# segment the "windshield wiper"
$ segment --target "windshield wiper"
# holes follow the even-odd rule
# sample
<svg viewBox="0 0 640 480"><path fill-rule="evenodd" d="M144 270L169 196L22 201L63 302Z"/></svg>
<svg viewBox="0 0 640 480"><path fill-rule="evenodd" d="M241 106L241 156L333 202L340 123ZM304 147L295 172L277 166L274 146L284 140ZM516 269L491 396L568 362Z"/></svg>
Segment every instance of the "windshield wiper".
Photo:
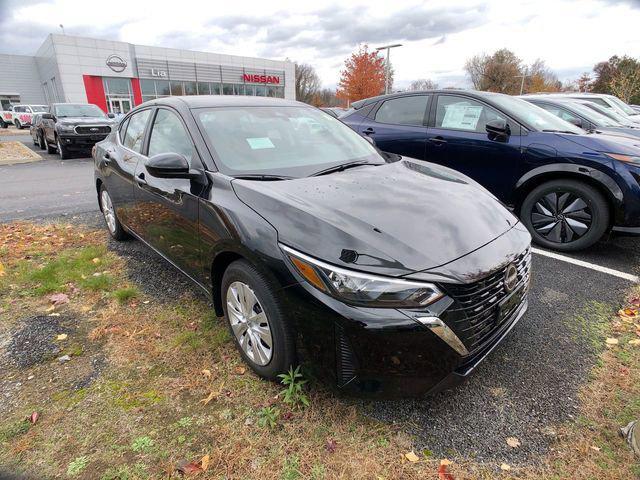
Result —
<svg viewBox="0 0 640 480"><path fill-rule="evenodd" d="M323 175L342 171L351 168L359 166L370 165L379 165L378 163L374 163L367 161L356 161L358 162L353 162L339 165L328 168L317 172L309 176L319 176Z"/></svg>
<svg viewBox="0 0 640 480"><path fill-rule="evenodd" d="M543 132L556 133L575 134L576 134L575 132L571 131L564 130L548 129L544 129L542 130Z"/></svg>
<svg viewBox="0 0 640 480"><path fill-rule="evenodd" d="M244 175L240 175L234 176L235 179L256 180L263 181L267 181L288 180L294 177L277 175L267 174L246 174Z"/></svg>

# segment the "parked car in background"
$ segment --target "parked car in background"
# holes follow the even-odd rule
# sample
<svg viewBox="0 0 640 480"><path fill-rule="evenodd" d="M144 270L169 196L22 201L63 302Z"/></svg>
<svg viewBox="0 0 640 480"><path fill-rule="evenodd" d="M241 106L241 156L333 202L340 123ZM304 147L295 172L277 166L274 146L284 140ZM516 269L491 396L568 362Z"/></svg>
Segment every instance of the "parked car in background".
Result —
<svg viewBox="0 0 640 480"><path fill-rule="evenodd" d="M42 123L42 113L37 113L33 115L31 124L30 128L30 132L34 145L39 146L42 150L46 149L46 144L44 140L44 131Z"/></svg>
<svg viewBox="0 0 640 480"><path fill-rule="evenodd" d="M42 127L44 135L44 142L48 152L53 154L56 150L62 159L66 159L74 152L89 152L96 143L105 139L116 123L113 119L113 114L106 115L100 108L92 104L57 103L52 105L50 113L42 113Z"/></svg>
<svg viewBox="0 0 640 480"><path fill-rule="evenodd" d="M591 108L583 102L572 99L557 98L546 96L527 95L520 97L525 100L580 128L589 132L600 133L605 133L615 135L625 135L635 137L640 137L640 125L630 122L626 126L620 123L600 112L595 108ZM595 104L587 102L594 106Z"/></svg>
<svg viewBox="0 0 640 480"><path fill-rule="evenodd" d="M606 94L588 93L572 92L574 93L557 93L545 94L552 97L565 98L569 98L593 103L614 112L627 117L632 121L638 123L640 122L640 113L635 110L631 107L615 96Z"/></svg>
<svg viewBox="0 0 640 480"><path fill-rule="evenodd" d="M12 105L9 110L0 112L0 128L7 128L9 124L14 124L19 129L30 126L32 122L33 115L37 113L42 113L47 111L48 107L44 105L29 105L20 104L16 105Z"/></svg>
<svg viewBox="0 0 640 480"><path fill-rule="evenodd" d="M532 234L534 241L543 246L564 251L578 250L590 246L610 231L627 234L640 234L640 148L637 140L622 136L590 135L583 130L522 99L496 93L442 90L422 92L409 92L376 97L353 103L354 112L340 119L363 135L371 137L381 150L441 164L462 172L480 183L516 212Z"/></svg>
<svg viewBox="0 0 640 480"><path fill-rule="evenodd" d="M608 117L621 125L628 127L637 127L639 124L634 121L628 116L611 109L602 106L602 105L587 101L578 99L572 100L579 103L600 114Z"/></svg>
<svg viewBox="0 0 640 480"><path fill-rule="evenodd" d="M125 115L117 130L94 148L96 190L108 230L117 241L132 233L174 265L212 296L216 313L224 316L240 354L258 375L273 380L297 361L301 352L341 390L377 395L415 395L447 387L466 376L504 338L526 311L530 269L530 236L525 227L487 191L472 180L449 168L383 154L343 123L303 103L263 97L191 96L162 98L145 103Z"/></svg>
<svg viewBox="0 0 640 480"><path fill-rule="evenodd" d="M322 107L319 109L329 114L335 118L340 118L347 110L347 109L339 107Z"/></svg>

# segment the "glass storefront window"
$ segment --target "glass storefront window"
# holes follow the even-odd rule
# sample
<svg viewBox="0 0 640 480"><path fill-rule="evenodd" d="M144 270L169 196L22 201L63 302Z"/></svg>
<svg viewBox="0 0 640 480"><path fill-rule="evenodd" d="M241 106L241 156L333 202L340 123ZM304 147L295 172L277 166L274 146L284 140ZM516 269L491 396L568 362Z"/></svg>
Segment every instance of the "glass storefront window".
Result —
<svg viewBox="0 0 640 480"><path fill-rule="evenodd" d="M186 81L184 84L185 95L198 95L196 82L192 82Z"/></svg>
<svg viewBox="0 0 640 480"><path fill-rule="evenodd" d="M233 95L235 94L234 85L232 84L223 84L223 94L226 95Z"/></svg>
<svg viewBox="0 0 640 480"><path fill-rule="evenodd" d="M266 91L266 86L259 85L257 86L256 87L256 96L266 96L267 92Z"/></svg>
<svg viewBox="0 0 640 480"><path fill-rule="evenodd" d="M156 91L158 96L166 96L171 95L169 81L163 80L157 80L155 81L156 87Z"/></svg>
<svg viewBox="0 0 640 480"><path fill-rule="evenodd" d="M127 78L120 78L104 77L105 93L111 95L130 95L130 80Z"/></svg>
<svg viewBox="0 0 640 480"><path fill-rule="evenodd" d="M250 96L254 96L255 94L255 86L251 85L245 85L245 95Z"/></svg>
<svg viewBox="0 0 640 480"><path fill-rule="evenodd" d="M183 86L182 82L172 81L170 82L171 90L171 95L180 96L184 94L183 91Z"/></svg>
<svg viewBox="0 0 640 480"><path fill-rule="evenodd" d="M221 85L218 83L210 83L211 90L211 94L216 95L220 95L221 93Z"/></svg>
<svg viewBox="0 0 640 480"><path fill-rule="evenodd" d="M148 101L156 99L156 96L154 95L143 95L142 98L143 103Z"/></svg>
<svg viewBox="0 0 640 480"><path fill-rule="evenodd" d="M155 96L156 94L155 88L155 84L153 80L147 80L141 79L143 80L140 80L141 91L143 96L147 95L151 95Z"/></svg>
<svg viewBox="0 0 640 480"><path fill-rule="evenodd" d="M208 95L210 94L210 90L209 83L205 82L198 82L197 85L198 91L198 95Z"/></svg>

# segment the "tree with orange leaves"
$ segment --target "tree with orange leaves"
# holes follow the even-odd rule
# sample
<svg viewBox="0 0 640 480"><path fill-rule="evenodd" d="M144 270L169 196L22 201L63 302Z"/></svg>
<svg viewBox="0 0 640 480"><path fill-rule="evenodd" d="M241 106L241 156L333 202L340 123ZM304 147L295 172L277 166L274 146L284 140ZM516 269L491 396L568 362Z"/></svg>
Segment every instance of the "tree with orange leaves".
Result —
<svg viewBox="0 0 640 480"><path fill-rule="evenodd" d="M350 103L362 99L378 95L384 92L385 86L385 60L375 51L369 51L367 45L359 47L358 51L352 54L345 62L345 68L341 72L341 76L338 86L337 97Z"/></svg>

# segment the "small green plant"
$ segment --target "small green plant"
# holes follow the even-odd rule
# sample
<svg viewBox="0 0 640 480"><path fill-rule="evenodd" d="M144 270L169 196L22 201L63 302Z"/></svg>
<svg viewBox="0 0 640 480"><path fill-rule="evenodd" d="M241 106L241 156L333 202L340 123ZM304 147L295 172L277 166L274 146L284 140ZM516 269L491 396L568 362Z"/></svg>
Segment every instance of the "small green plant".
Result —
<svg viewBox="0 0 640 480"><path fill-rule="evenodd" d="M0 427L0 443L8 441L25 433L30 429L30 423L23 419L14 422L8 425Z"/></svg>
<svg viewBox="0 0 640 480"><path fill-rule="evenodd" d="M282 480L296 480L302 478L301 473L299 467L299 459L296 455L289 457L285 458L282 473Z"/></svg>
<svg viewBox="0 0 640 480"><path fill-rule="evenodd" d="M306 395L303 388L307 381L306 379L303 379L303 375L300 371L300 366L296 366L295 371L292 366L287 373L279 375L282 384L286 386L287 388L281 392L284 402L294 408L304 408L310 405L309 399Z"/></svg>
<svg viewBox="0 0 640 480"><path fill-rule="evenodd" d="M390 444L388 439L382 436L380 436L376 441L376 443L379 447L386 448L390 445L388 444Z"/></svg>
<svg viewBox="0 0 640 480"><path fill-rule="evenodd" d="M187 428L191 426L193 422L193 419L190 417L182 417L177 421L177 425L183 428Z"/></svg>
<svg viewBox="0 0 640 480"><path fill-rule="evenodd" d="M149 474L146 465L141 463L137 463L132 466L127 465L123 465L115 467L111 467L105 471L100 480L144 480L149 478Z"/></svg>
<svg viewBox="0 0 640 480"><path fill-rule="evenodd" d="M149 450L153 446L154 442L150 437L146 436L138 437L132 442L131 449L135 452L144 452Z"/></svg>
<svg viewBox="0 0 640 480"><path fill-rule="evenodd" d="M138 289L134 287L126 287L113 291L113 295L117 300L119 304L124 304L131 300L139 295Z"/></svg>
<svg viewBox="0 0 640 480"><path fill-rule="evenodd" d="M277 426L277 420L280 414L280 410L276 407L262 407L258 412L258 419L257 424L262 428L268 428L272 430Z"/></svg>
<svg viewBox="0 0 640 480"><path fill-rule="evenodd" d="M81 473L85 469L88 464L88 459L85 455L74 459L68 466L67 471L67 475L71 476L75 476Z"/></svg>
<svg viewBox="0 0 640 480"><path fill-rule="evenodd" d="M314 464L311 470L310 479L311 480L324 480L326 474L324 465L320 464Z"/></svg>

